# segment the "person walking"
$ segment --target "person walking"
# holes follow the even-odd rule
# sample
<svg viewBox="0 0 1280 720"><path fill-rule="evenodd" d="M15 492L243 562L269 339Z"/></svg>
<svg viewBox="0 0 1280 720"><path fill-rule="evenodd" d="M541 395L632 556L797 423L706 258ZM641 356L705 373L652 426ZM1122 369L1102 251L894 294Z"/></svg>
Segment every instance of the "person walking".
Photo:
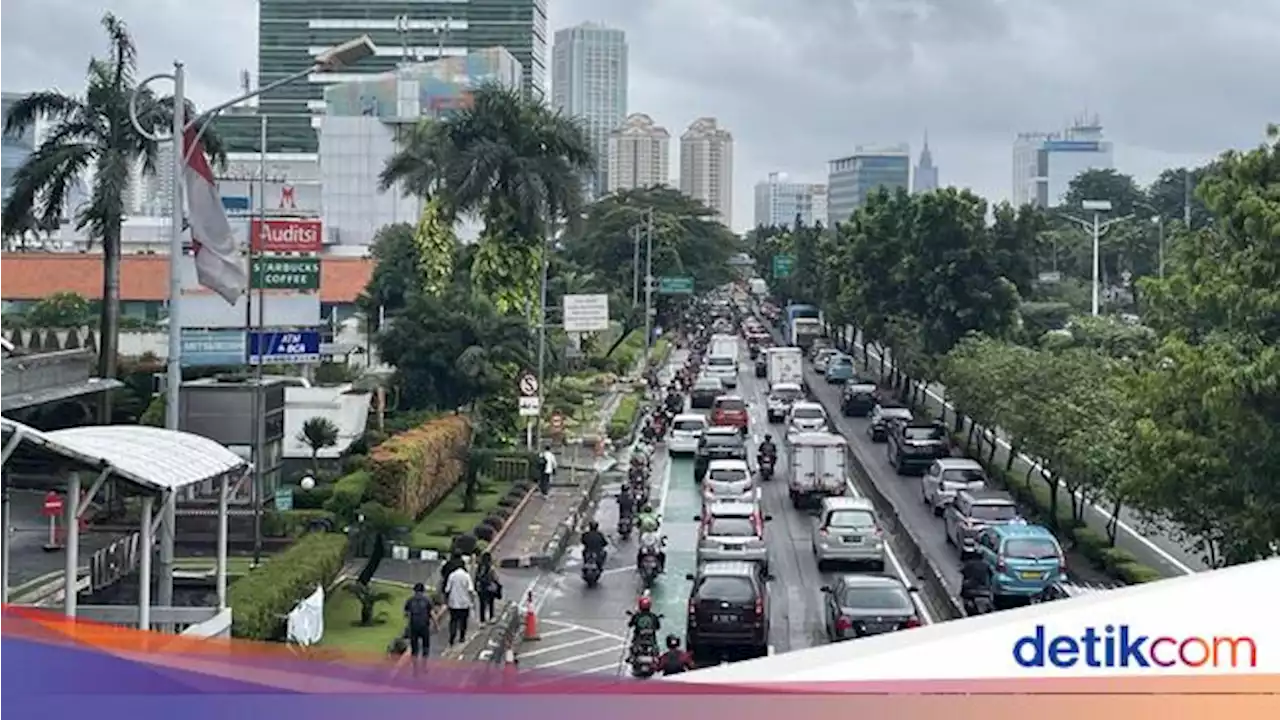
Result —
<svg viewBox="0 0 1280 720"><path fill-rule="evenodd" d="M417 671L420 659L429 656L430 635L432 630L437 624L432 612L433 604L426 592L425 584L419 582L414 585L413 593L406 602L404 608L404 613L407 623L407 634L415 672Z"/></svg>
<svg viewBox="0 0 1280 720"><path fill-rule="evenodd" d="M458 567L450 573L445 585L445 596L450 617L449 622L449 642L450 646L460 642L465 643L469 615L474 603L476 592L473 579L464 565Z"/></svg>
<svg viewBox="0 0 1280 720"><path fill-rule="evenodd" d="M542 471L539 481L539 490L544 498L548 496L552 480L557 469L558 463L549 443L544 446L541 458Z"/></svg>
<svg viewBox="0 0 1280 720"><path fill-rule="evenodd" d="M479 622L484 623L494 619L494 612L495 602L502 597L502 586L498 578L489 552L484 552L480 558L475 577L479 604L478 615Z"/></svg>

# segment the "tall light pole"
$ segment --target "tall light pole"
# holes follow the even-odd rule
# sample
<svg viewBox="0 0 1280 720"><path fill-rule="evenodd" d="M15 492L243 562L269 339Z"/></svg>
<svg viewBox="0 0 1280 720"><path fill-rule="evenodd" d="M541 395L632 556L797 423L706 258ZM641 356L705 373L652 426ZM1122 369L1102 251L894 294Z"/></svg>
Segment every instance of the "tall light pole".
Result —
<svg viewBox="0 0 1280 720"><path fill-rule="evenodd" d="M1150 210L1153 214L1151 218L1152 223L1157 227L1158 239L1157 254L1158 252L1157 265L1158 275L1162 280L1165 276L1165 219L1158 208L1146 202L1137 202L1136 205Z"/></svg>
<svg viewBox="0 0 1280 720"><path fill-rule="evenodd" d="M183 179L189 155L198 145L201 137L218 113L276 88L304 79L313 72L332 71L376 54L376 47L367 34L337 46L317 56L314 64L306 69L212 107L199 117L186 121L185 66L175 60L173 74L162 73L150 76L139 82L129 102L129 117L136 131L153 142L174 142L173 163L170 169L172 182L169 260L168 317L168 353L166 371L166 429L179 429L180 389L182 381L181 348L181 310L184 215L183 210ZM139 122L137 100L150 84L160 80L170 80L173 84L173 119L170 135L153 133ZM166 496L162 513L160 542L158 605L172 606L173 584L174 535L176 520L176 495L170 491ZM186 131L197 126L198 130L189 148L184 141Z"/></svg>
<svg viewBox="0 0 1280 720"><path fill-rule="evenodd" d="M653 207L645 209L646 262L645 279L645 328L644 369L647 374L649 368L652 342L653 304L653 262L654 218Z"/></svg>
<svg viewBox="0 0 1280 720"><path fill-rule="evenodd" d="M1061 214L1064 218L1080 225L1092 233L1092 287L1091 314L1096 317L1100 312L1100 238L1108 228L1133 216L1131 214L1101 222L1101 214L1111 211L1113 205L1107 200L1083 200L1082 209L1093 213L1092 222L1066 214Z"/></svg>

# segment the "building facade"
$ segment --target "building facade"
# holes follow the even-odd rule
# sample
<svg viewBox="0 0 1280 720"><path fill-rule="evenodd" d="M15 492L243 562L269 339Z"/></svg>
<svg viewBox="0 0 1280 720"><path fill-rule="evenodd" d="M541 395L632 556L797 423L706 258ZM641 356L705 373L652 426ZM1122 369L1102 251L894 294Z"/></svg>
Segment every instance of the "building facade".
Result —
<svg viewBox="0 0 1280 720"><path fill-rule="evenodd" d="M733 138L730 132L718 126L716 118L705 117L695 120L681 136L680 179L680 190L687 195L700 201L716 212L719 220L726 225L732 224L733 212Z"/></svg>
<svg viewBox="0 0 1280 720"><path fill-rule="evenodd" d="M402 64L466 56L471 49L503 47L517 59L522 69L521 87L537 97L545 96L547 53L546 0L438 0L431 2L402 0L258 0L258 83L263 86L310 68L316 54L360 35L368 35L378 47L376 55L338 73L316 73L265 94L258 102L262 112L282 119L272 123L268 145L272 152L317 153L319 145L316 116L325 113L324 87L390 71ZM233 114L218 119L217 127L231 151L257 151L258 127L255 119Z"/></svg>
<svg viewBox="0 0 1280 720"><path fill-rule="evenodd" d="M596 153L598 166L590 188L593 197L599 197L607 191L609 174L609 150L610 134L621 126L627 111L628 65L628 48L624 32L594 23L586 23L555 32L552 54L552 104L567 115L578 119L584 124Z"/></svg>
<svg viewBox="0 0 1280 720"><path fill-rule="evenodd" d="M767 180L757 183L754 192L754 226L793 227L797 221L807 226L827 222L826 207L827 187L821 184L791 182L784 173L770 173Z"/></svg>
<svg viewBox="0 0 1280 720"><path fill-rule="evenodd" d="M1079 120L1062 132L1049 133L1037 132L1019 134L1013 146L1013 202L1018 205L1030 204L1046 208L1060 205L1069 190L1071 181L1080 174L1089 170L1113 168L1113 144L1103 138L1103 129L1097 117Z"/></svg>
<svg viewBox="0 0 1280 720"><path fill-rule="evenodd" d="M669 183L670 173L670 133L664 128L656 125L650 116L636 113L627 117L619 128L610 133L607 143L608 173L605 191L610 193L626 189L650 187Z"/></svg>
<svg viewBox="0 0 1280 720"><path fill-rule="evenodd" d="M912 192L918 194L932 191L939 187L939 176L938 169L934 164L926 133L924 138L922 150L912 178Z"/></svg>
<svg viewBox="0 0 1280 720"><path fill-rule="evenodd" d="M862 206L868 196L874 191L881 188L892 190L899 188L906 189L910 188L910 150L907 144L882 147L858 146L852 155L829 161L828 184L828 227L833 226L838 222L847 222L855 210Z"/></svg>

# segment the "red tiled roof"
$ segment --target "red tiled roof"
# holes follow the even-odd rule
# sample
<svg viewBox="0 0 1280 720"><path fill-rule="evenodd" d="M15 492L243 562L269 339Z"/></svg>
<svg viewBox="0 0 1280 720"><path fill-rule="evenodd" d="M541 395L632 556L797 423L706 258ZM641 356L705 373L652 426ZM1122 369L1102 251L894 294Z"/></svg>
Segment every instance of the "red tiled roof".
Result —
<svg viewBox="0 0 1280 720"><path fill-rule="evenodd" d="M5 300L37 300L59 292L72 292L88 299L101 299L103 290L102 271L103 257L99 254L59 253L0 253L0 296ZM168 294L168 255L126 255L121 258L120 296L123 301L164 301ZM321 301L329 303L351 303L365 289L372 272L374 260L366 258L321 256Z"/></svg>

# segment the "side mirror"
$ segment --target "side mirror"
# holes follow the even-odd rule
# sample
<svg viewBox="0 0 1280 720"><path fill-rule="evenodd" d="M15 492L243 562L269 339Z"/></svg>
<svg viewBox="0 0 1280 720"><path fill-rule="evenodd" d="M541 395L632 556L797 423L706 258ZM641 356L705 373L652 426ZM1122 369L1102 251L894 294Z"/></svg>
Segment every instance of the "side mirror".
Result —
<svg viewBox="0 0 1280 720"><path fill-rule="evenodd" d="M767 582L772 582L776 580L777 579L776 575L775 575L771 573L765 576L766 583Z"/></svg>
<svg viewBox="0 0 1280 720"><path fill-rule="evenodd" d="M692 517L692 520L696 522L700 522L702 521L702 517L700 515L696 515Z"/></svg>
<svg viewBox="0 0 1280 720"><path fill-rule="evenodd" d="M772 515L765 515L763 519L767 522L774 520Z"/></svg>
<svg viewBox="0 0 1280 720"><path fill-rule="evenodd" d="M695 574L689 573L685 575L685 579L689 581L693 581L696 580Z"/></svg>
<svg viewBox="0 0 1280 720"><path fill-rule="evenodd" d="M914 585L912 585L907 587L907 591L910 593L919 593L920 591L918 587Z"/></svg>

